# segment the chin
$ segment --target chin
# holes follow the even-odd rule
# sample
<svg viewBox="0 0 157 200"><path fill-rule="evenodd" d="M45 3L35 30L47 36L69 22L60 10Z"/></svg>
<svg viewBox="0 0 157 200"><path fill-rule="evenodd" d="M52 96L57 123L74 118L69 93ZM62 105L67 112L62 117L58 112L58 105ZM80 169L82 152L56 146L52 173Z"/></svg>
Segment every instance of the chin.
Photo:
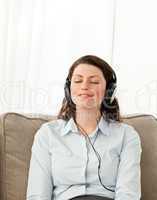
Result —
<svg viewBox="0 0 157 200"><path fill-rule="evenodd" d="M88 110L96 109L95 105L91 105L83 104L77 104L76 107L77 109L81 109Z"/></svg>

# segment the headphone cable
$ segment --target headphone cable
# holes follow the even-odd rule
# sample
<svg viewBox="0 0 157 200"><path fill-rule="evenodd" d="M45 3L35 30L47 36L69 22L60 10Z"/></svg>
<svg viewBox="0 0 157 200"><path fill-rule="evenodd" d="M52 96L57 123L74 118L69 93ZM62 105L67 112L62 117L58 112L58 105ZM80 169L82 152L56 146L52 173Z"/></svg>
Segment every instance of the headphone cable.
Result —
<svg viewBox="0 0 157 200"><path fill-rule="evenodd" d="M80 126L75 120L75 122L76 124L79 129L83 134L85 136L87 136L89 142L92 147L92 149L93 149L98 160L98 176L100 184L104 187L102 188L106 188L104 189L108 190L112 192L114 192L116 191L106 187L102 182L100 174L101 161L101 157L97 151L96 150L94 146L91 141L91 140L85 130L81 127ZM97 121L97 126L98 124L98 119Z"/></svg>

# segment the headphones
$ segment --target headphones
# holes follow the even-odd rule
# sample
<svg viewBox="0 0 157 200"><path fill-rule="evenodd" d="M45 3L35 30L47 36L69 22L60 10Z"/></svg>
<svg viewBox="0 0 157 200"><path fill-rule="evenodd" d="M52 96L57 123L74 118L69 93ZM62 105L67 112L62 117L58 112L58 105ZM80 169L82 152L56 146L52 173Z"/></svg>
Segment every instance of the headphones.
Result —
<svg viewBox="0 0 157 200"><path fill-rule="evenodd" d="M107 106L113 105L112 104L112 103L115 97L115 95L117 91L117 80L115 72L112 69L112 76L110 80L106 89L106 94L104 98L102 103L103 103L104 106L108 105ZM71 105L73 104L71 97L70 91L70 87L71 81L68 76L66 79L66 81L64 87L65 97L67 101L68 104Z"/></svg>
<svg viewBox="0 0 157 200"><path fill-rule="evenodd" d="M115 95L117 91L117 78L115 73L112 69L112 76L106 88L106 93L102 103L104 104L104 107L107 103L107 107L108 106L112 105L112 103L115 97Z"/></svg>

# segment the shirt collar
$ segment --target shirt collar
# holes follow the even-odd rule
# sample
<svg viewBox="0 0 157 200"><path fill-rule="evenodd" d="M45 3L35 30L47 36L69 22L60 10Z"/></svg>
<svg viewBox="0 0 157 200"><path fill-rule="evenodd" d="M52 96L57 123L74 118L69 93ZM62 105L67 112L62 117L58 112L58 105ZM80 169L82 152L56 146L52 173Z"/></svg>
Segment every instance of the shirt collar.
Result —
<svg viewBox="0 0 157 200"><path fill-rule="evenodd" d="M69 133L69 132L73 132L77 133L78 131L78 129L75 122L73 118L70 118L66 124L65 125L62 131L61 135L63 136ZM99 129L103 134L108 136L109 134L110 129L109 128L110 124L105 120L103 116L100 118L99 124L98 122L97 130L99 127Z"/></svg>
<svg viewBox="0 0 157 200"><path fill-rule="evenodd" d="M63 135L63 136L69 133L70 132L78 132L78 129L75 123L73 118L71 117L67 122L64 127L62 131L61 135Z"/></svg>

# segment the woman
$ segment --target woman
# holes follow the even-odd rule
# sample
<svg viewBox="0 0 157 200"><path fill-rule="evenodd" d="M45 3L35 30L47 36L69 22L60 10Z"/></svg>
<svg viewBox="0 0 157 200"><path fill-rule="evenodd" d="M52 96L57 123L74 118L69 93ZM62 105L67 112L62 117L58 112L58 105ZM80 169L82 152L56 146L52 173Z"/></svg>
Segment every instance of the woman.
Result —
<svg viewBox="0 0 157 200"><path fill-rule="evenodd" d="M27 192L27 200L80 200L107 200L111 199L118 200L140 200L141 194L141 188L140 177L141 179L140 162L142 149L140 139L138 134L133 127L124 123L121 118L120 114L118 101L115 97L116 85L116 75L112 68L102 59L96 56L88 55L80 58L74 62L70 69L65 85L65 97L60 111L58 115L58 119L43 124L35 136L32 148L32 154L30 164Z"/></svg>

